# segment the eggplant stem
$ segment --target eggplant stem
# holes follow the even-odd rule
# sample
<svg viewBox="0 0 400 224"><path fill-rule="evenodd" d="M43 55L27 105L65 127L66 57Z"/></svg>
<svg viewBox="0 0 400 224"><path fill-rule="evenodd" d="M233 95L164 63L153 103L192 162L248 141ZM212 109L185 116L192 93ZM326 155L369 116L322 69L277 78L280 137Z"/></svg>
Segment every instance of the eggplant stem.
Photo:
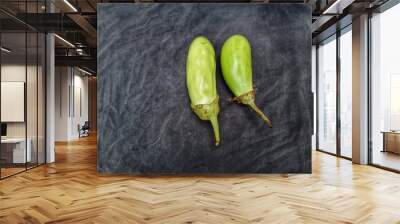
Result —
<svg viewBox="0 0 400 224"><path fill-rule="evenodd" d="M267 124L270 128L272 128L272 124L268 117L260 110L254 102L250 103L249 106L257 113L258 113Z"/></svg>
<svg viewBox="0 0 400 224"><path fill-rule="evenodd" d="M212 125L214 133L215 139L215 145L218 146L220 142L219 128L218 119L217 121L217 116L211 116L210 119L210 121Z"/></svg>

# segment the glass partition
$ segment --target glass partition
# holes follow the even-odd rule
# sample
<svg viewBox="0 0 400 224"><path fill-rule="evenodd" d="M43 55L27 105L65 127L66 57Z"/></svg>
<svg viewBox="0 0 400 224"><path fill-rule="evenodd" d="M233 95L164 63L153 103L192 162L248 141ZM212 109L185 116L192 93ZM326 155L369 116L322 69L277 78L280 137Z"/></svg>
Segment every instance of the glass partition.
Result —
<svg viewBox="0 0 400 224"><path fill-rule="evenodd" d="M400 65L399 61L400 43L400 32L398 24L400 20L400 4L399 4L379 14L375 14L371 19L371 48L371 65L372 69L371 74L371 81L370 116L371 124L370 129L372 145L371 152L371 162L376 165L396 170L400 170Z"/></svg>
<svg viewBox="0 0 400 224"><path fill-rule="evenodd" d="M27 151L26 130L26 107L25 103L26 95L26 79L27 69L26 62L27 58L26 45L26 32L3 33L1 35L1 48L2 46L1 67L1 117L2 134L1 141L1 174L3 178L25 170L26 168L26 162L30 162L30 150Z"/></svg>
<svg viewBox="0 0 400 224"><path fill-rule="evenodd" d="M340 137L340 144L341 142L340 152L341 156L352 158L352 37L351 26L350 26L343 31L340 37Z"/></svg>
<svg viewBox="0 0 400 224"><path fill-rule="evenodd" d="M336 70L336 36L333 36L326 41L320 44L318 48L318 106L318 149L327 152L336 154L336 106L336 79L337 75Z"/></svg>
<svg viewBox="0 0 400 224"><path fill-rule="evenodd" d="M1 141L0 148L0 179L4 178L37 166L41 164L45 163L45 73L45 64L46 56L45 47L46 43L45 34L26 24L16 19L10 15L0 12L0 45L1 49L0 66L0 90L1 95L0 100ZM39 13L43 12L44 1L20 1L16 3L19 7L15 8L15 2L1 2L0 6L16 9L18 13Z"/></svg>
<svg viewBox="0 0 400 224"><path fill-rule="evenodd" d="M27 34L27 77L26 86L27 95L26 102L27 124L27 149L29 153L30 158L27 164L28 169L37 165L38 155L37 151L38 149L38 143L37 139L38 129L38 106L38 100L37 102L38 94L37 82L38 78L38 51L37 47L38 43L38 36L36 32L29 31Z"/></svg>
<svg viewBox="0 0 400 224"><path fill-rule="evenodd" d="M317 70L316 72L317 66L317 56L316 47L314 44L312 47L312 64L312 72L311 85L313 96L314 103L313 108L313 126L312 145L312 150L316 150L316 128L317 122L316 117L317 119L316 112L317 114L316 101L316 96L317 90L316 92L317 80Z"/></svg>
<svg viewBox="0 0 400 224"><path fill-rule="evenodd" d="M46 54L45 47L46 43L45 34L41 33L38 33L38 63L37 67L38 71L37 80L37 104L38 102L37 109L37 127L38 131L37 136L37 161L39 165L45 163L46 156L45 145L45 105L46 93L45 89L46 85L45 83L46 79L45 76Z"/></svg>

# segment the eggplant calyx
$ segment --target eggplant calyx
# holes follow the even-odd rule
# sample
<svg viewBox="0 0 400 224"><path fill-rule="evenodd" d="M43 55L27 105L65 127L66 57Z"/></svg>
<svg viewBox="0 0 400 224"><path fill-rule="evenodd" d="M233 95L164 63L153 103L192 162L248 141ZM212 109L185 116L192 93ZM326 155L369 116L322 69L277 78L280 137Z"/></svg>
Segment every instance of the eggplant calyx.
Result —
<svg viewBox="0 0 400 224"><path fill-rule="evenodd" d="M219 105L219 97L217 96L215 100L208 104L202 104L194 105L192 104L191 106L196 115L202 120L210 120L210 118L212 115L216 115L218 114L220 110Z"/></svg>
<svg viewBox="0 0 400 224"><path fill-rule="evenodd" d="M215 100L208 104L202 104L194 105L192 104L191 106L196 115L202 120L209 120L211 123L214 131L215 141L215 145L218 146L220 142L219 128L218 121L217 117L220 110L219 103L219 97L217 96Z"/></svg>
<svg viewBox="0 0 400 224"><path fill-rule="evenodd" d="M255 99L255 92L256 91L252 90L251 91L236 97L233 99L236 103L237 102L247 105L251 105L249 104L254 103Z"/></svg>
<svg viewBox="0 0 400 224"><path fill-rule="evenodd" d="M251 91L235 98L238 101L243 104L250 106L256 113L260 115L262 119L266 122L269 127L272 128L272 124L268 117L262 112L262 110L258 108L258 107L255 103L255 92L256 91L252 90Z"/></svg>

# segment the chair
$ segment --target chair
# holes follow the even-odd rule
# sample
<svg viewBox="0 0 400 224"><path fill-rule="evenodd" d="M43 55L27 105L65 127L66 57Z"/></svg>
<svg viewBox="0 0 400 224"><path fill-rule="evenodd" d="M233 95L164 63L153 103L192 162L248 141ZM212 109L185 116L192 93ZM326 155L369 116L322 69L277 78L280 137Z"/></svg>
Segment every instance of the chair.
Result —
<svg viewBox="0 0 400 224"><path fill-rule="evenodd" d="M89 121L85 121L85 122L81 127L78 123L78 126L79 138L84 137L90 136L89 135L90 124Z"/></svg>

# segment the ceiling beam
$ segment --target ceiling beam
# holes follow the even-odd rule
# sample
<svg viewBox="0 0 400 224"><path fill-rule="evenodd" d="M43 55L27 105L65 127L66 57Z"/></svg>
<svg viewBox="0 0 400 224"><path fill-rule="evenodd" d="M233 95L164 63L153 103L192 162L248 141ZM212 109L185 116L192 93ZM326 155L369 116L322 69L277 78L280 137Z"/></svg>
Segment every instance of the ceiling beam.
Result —
<svg viewBox="0 0 400 224"><path fill-rule="evenodd" d="M24 22L24 23L28 24L32 27L43 32L54 32L75 31L79 31L83 29L72 20L68 17L63 14L59 13L18 13L16 16L19 20Z"/></svg>
<svg viewBox="0 0 400 224"><path fill-rule="evenodd" d="M337 0L335 1L327 7L325 8L327 9L323 10L323 14L342 14L344 10L345 9L355 1L356 0Z"/></svg>
<svg viewBox="0 0 400 224"><path fill-rule="evenodd" d="M82 14L76 14L74 13L66 15L78 25L82 28L82 29L90 38L89 37L86 41L92 46L96 46L97 38L97 32L96 28L91 25L86 18L81 15Z"/></svg>
<svg viewBox="0 0 400 224"><path fill-rule="evenodd" d="M94 71L96 71L97 66L97 62L96 58L89 56L55 56L55 65L58 66L74 66L87 67Z"/></svg>

